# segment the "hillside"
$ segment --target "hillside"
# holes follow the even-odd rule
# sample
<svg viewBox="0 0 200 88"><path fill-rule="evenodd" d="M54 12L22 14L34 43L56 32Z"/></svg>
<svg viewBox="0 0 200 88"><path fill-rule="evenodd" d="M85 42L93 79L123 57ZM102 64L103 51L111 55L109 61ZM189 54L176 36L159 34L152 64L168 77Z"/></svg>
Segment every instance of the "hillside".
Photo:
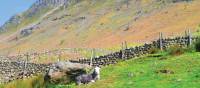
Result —
<svg viewBox="0 0 200 88"><path fill-rule="evenodd" d="M200 35L200 0L38 0L26 11L13 16L0 28L0 84L0 88L200 88L200 67L200 37L195 37ZM92 67L101 66L100 74L101 78L93 83L78 86L75 83L75 78L82 73L78 72L87 72L88 69L81 68L78 67L86 67L87 63ZM86 78L94 80L99 71L95 67L94 74ZM163 38L158 39L160 31L164 34ZM73 69L69 67L73 65ZM50 79L58 79L56 80L48 80ZM78 71L74 68L79 68ZM191 34L188 29L192 32Z"/></svg>
<svg viewBox="0 0 200 88"><path fill-rule="evenodd" d="M200 22L199 12L200 8L198 8L200 4L199 0L158 0L92 0L57 0L61 2L55 4L50 2L45 2L37 8L35 10L35 4L27 11L13 18L19 17L20 21L17 26L12 23L8 23L3 26L4 30L1 33L0 48L1 54L6 55L4 54L11 53L24 52L32 50L40 51L48 49L65 48L105 48L120 47L122 41L127 41L129 46L135 45L157 39L159 32L164 32L165 36L175 36L183 32L187 29L191 29L195 32ZM71 2L65 5L64 2ZM46 1L44 0L38 0L41 1Z"/></svg>

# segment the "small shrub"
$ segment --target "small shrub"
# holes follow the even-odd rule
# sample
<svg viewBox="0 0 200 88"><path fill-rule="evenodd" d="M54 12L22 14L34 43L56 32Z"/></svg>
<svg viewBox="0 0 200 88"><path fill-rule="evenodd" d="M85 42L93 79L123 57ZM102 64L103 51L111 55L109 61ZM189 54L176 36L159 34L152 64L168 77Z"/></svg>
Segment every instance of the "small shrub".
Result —
<svg viewBox="0 0 200 88"><path fill-rule="evenodd" d="M192 45L186 48L185 49L186 52L195 52L195 44L192 44Z"/></svg>
<svg viewBox="0 0 200 88"><path fill-rule="evenodd" d="M160 60L165 60L169 59L165 56L163 56L158 59Z"/></svg>
<svg viewBox="0 0 200 88"><path fill-rule="evenodd" d="M195 44L195 50L198 52L200 52L200 40L199 38Z"/></svg>
<svg viewBox="0 0 200 88"><path fill-rule="evenodd" d="M62 45L65 41L66 40L61 40L59 44L60 45Z"/></svg>
<svg viewBox="0 0 200 88"><path fill-rule="evenodd" d="M186 48L185 48L178 46L171 46L168 50L167 48L167 53L168 51L169 55L174 55L172 56L176 55L174 56L178 55L181 55L185 53Z"/></svg>
<svg viewBox="0 0 200 88"><path fill-rule="evenodd" d="M33 88L45 88L45 83L44 76L42 75L40 75L32 79L32 83L31 83Z"/></svg>
<svg viewBox="0 0 200 88"><path fill-rule="evenodd" d="M161 51L157 48L154 47L150 49L149 52L151 54L155 54L160 52Z"/></svg>

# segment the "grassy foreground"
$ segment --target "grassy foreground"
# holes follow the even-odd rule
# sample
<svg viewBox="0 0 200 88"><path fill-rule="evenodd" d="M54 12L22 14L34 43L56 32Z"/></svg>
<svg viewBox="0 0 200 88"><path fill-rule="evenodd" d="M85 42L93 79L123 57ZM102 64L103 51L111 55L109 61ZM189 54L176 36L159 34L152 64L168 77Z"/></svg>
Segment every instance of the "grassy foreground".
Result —
<svg viewBox="0 0 200 88"><path fill-rule="evenodd" d="M192 53L187 53L180 55L176 56L172 56L165 53L162 53L154 55L149 55L144 57L133 59L119 63L115 65L111 65L106 67L103 67L101 71L101 78L98 82L86 85L76 86L75 85L75 84L65 86L59 85L49 85L45 87L52 88L77 88L75 87L82 88L200 88L200 53L194 52ZM37 77L26 80L19 80L6 85L2 86L2 88L45 88L44 79L43 81L42 76L38 77Z"/></svg>
<svg viewBox="0 0 200 88"><path fill-rule="evenodd" d="M186 53L186 54L178 56L169 56L153 57L149 57L139 58L135 60L131 60L117 64L118 65L109 66L102 69L102 79L96 83L83 86L83 88L200 88L200 59L200 54L198 53ZM169 72L164 72L165 70Z"/></svg>

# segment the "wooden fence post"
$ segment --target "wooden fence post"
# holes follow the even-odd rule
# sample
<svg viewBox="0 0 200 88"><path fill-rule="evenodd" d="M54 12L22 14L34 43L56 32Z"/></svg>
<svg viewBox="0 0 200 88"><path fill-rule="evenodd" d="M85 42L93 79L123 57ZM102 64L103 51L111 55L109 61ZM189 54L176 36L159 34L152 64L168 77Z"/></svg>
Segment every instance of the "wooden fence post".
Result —
<svg viewBox="0 0 200 88"><path fill-rule="evenodd" d="M26 56L26 58L24 62L24 66L23 75L23 79L25 76L27 66L27 64L29 57L29 53L27 53Z"/></svg>
<svg viewBox="0 0 200 88"><path fill-rule="evenodd" d="M58 54L58 63L61 59L61 51L59 49Z"/></svg>
<svg viewBox="0 0 200 88"><path fill-rule="evenodd" d="M20 55L20 51L19 49L17 57L17 61L20 61L21 56Z"/></svg>
<svg viewBox="0 0 200 88"><path fill-rule="evenodd" d="M124 44L125 44L125 49L129 49L128 48L126 40Z"/></svg>
<svg viewBox="0 0 200 88"><path fill-rule="evenodd" d="M39 53L37 54L38 58L36 61L39 62L38 60L41 60L41 54Z"/></svg>
<svg viewBox="0 0 200 88"><path fill-rule="evenodd" d="M188 32L189 31L185 30L185 37L188 37Z"/></svg>
<svg viewBox="0 0 200 88"><path fill-rule="evenodd" d="M122 47L121 52L121 59L125 58L124 57L124 49L125 51L124 47L124 43L122 41L122 45L121 49Z"/></svg>
<svg viewBox="0 0 200 88"><path fill-rule="evenodd" d="M161 31L159 34L159 46L160 50L163 50L163 33Z"/></svg>
<svg viewBox="0 0 200 88"><path fill-rule="evenodd" d="M192 45L192 37L190 29L188 31L188 46Z"/></svg>
<svg viewBox="0 0 200 88"><path fill-rule="evenodd" d="M94 52L95 52L93 48L91 51L91 53L90 64L91 68L93 64L93 60L92 62L94 56Z"/></svg>
<svg viewBox="0 0 200 88"><path fill-rule="evenodd" d="M65 12L66 10L66 2L63 2L63 6Z"/></svg>
<svg viewBox="0 0 200 88"><path fill-rule="evenodd" d="M122 42L121 47L122 51L124 48L124 43Z"/></svg>

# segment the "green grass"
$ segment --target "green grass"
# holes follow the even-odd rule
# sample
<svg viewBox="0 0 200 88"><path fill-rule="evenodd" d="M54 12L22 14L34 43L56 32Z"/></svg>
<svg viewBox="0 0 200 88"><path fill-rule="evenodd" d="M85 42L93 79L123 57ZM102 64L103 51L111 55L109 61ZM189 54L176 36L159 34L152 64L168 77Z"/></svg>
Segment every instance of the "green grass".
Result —
<svg viewBox="0 0 200 88"><path fill-rule="evenodd" d="M103 67L101 71L101 80L100 80L95 83L79 86L79 88L200 88L200 57L200 53L195 52L191 53L187 53L187 52L181 55L177 56L171 56L166 52L162 52L164 53L155 54L133 59L127 61L121 62L115 65L111 65L106 67ZM41 76L36 79L41 80L36 83L35 83L29 79L29 81L16 81L9 84L7 85L13 85L17 87L4 87L7 88L21 88L22 84L25 88L29 87L30 88L43 88L44 86L43 84L42 86ZM75 84L71 84L73 85L49 85L46 87L51 88L76 88ZM159 72L161 70L167 70L173 72L172 74ZM29 85L33 85L35 86L37 83L38 87L30 87Z"/></svg>
<svg viewBox="0 0 200 88"><path fill-rule="evenodd" d="M22 80L17 80L10 83L6 84L3 85L2 83L0 86L0 88L46 88L43 86L45 86L43 78L43 76L41 75L37 76L35 76L31 78Z"/></svg>
<svg viewBox="0 0 200 88"><path fill-rule="evenodd" d="M200 36L200 24L195 28L197 30L191 35L198 37Z"/></svg>
<svg viewBox="0 0 200 88"><path fill-rule="evenodd" d="M200 54L198 53L187 53L182 55L173 57L172 56L168 56L154 57L152 55L148 57L138 58L135 60L131 60L119 63L119 64L106 67L103 67L101 77L102 75L102 79L97 82L93 84L82 86L84 88L198 88L200 87L199 83L200 83L199 77L200 79L200 67L199 69L200 63ZM160 70L169 70L174 72L174 74L159 73L155 73ZM161 59L164 57L166 59ZM129 76L131 74L134 76ZM165 55L167 54L162 54Z"/></svg>

